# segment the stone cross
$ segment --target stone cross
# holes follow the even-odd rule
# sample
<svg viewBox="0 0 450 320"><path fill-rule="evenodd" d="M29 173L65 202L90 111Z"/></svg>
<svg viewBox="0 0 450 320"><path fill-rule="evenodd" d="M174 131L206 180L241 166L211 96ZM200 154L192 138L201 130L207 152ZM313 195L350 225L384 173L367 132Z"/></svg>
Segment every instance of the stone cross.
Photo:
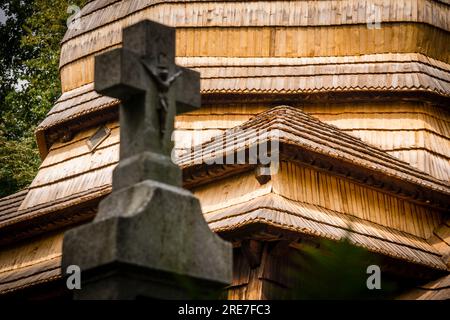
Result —
<svg viewBox="0 0 450 320"><path fill-rule="evenodd" d="M141 297L165 299L207 298L218 297L226 285L230 283L232 272L232 249L230 244L221 239L210 230L203 217L198 199L190 192L181 188L181 170L171 160L171 137L175 115L200 106L199 74L195 72L175 65L175 29L150 21L143 21L123 31L123 47L97 56L95 64L95 87L98 93L121 99L120 114L121 137L120 146L120 161L113 174L113 192L100 202L97 215L93 221L65 232L63 244L62 271L76 264L82 271L82 289L74 292L74 299L135 299Z"/></svg>
<svg viewBox="0 0 450 320"><path fill-rule="evenodd" d="M139 182L131 177L136 168L142 168L139 180L151 179L177 185L180 178L175 173L163 176L159 173L170 171L167 166L168 158L173 148L172 137L175 115L190 111L200 107L201 102L200 93L200 73L175 65L175 29L152 21L146 20L123 30L123 47L106 53L96 57L95 66L95 90L100 94L120 99L122 103L120 108L121 126L121 139L120 156L121 160L134 157L133 165L134 169L120 168L114 172L122 177L115 180L126 181L119 186L114 182L114 188L121 188ZM137 155L142 155L138 160Z"/></svg>

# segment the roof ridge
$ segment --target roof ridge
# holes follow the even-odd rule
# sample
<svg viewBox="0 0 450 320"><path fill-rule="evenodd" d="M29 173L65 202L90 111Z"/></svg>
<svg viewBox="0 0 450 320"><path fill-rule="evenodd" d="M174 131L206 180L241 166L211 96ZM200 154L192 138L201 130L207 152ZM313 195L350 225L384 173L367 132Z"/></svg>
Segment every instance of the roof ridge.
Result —
<svg viewBox="0 0 450 320"><path fill-rule="evenodd" d="M251 127L253 125L252 120L260 119L266 115L276 113L277 117L273 118L277 122L284 119L281 117L279 117L280 111L284 114L290 111L298 115L305 116L316 123L322 125L320 126L326 127L338 132L343 136L352 141L357 143L361 146L368 147L372 150L379 154L384 156L384 157L394 161L409 169L409 170L418 171L422 174L434 179L433 177L429 175L425 172L423 172L418 169L413 167L408 163L397 158L393 156L381 149L371 144L366 142L355 136L349 134L342 130L338 127L334 125L326 123L315 117L305 112L298 108L287 105L279 105L261 113L256 115L246 122L236 127L226 130L225 133L232 131L239 131L240 129L247 128ZM209 141L202 144L202 145L210 143Z"/></svg>
<svg viewBox="0 0 450 320"><path fill-rule="evenodd" d="M254 118L261 116L266 113L269 114L273 113L277 113L277 116L280 115L280 111L283 111L283 115L290 111L298 115L300 114L319 124L324 127L326 127L338 132L343 136L347 138L352 141L357 142L361 146L369 147L371 149L375 151L379 154L382 154L383 156L403 165L407 168L413 171L417 171L426 176L434 180L435 178L424 172L412 166L408 163L393 156L378 147L366 142L361 139L346 132L342 130L337 126L324 122L310 114L299 109L288 105L279 105L261 113L256 115L250 120L235 128L242 127L247 123L248 123ZM274 121L279 121L283 119L282 117L276 117ZM450 183L446 185L450 187Z"/></svg>

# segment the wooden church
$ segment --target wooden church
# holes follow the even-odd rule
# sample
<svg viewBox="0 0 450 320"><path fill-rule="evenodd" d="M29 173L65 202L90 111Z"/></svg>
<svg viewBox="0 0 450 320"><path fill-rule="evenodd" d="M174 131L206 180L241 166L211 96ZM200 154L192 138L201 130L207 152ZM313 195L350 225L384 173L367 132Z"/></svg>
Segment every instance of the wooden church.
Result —
<svg viewBox="0 0 450 320"><path fill-rule="evenodd" d="M212 230L233 244L233 281L225 290L227 299L278 299L295 297L294 291L303 289L296 279L306 268L291 261L310 247L326 256L328 245L344 240L367 253L370 261L377 261L385 277L403 284L390 298L417 299L450 299L450 293L450 47L450 2L446 0L284 0L218 1L92 0L82 9L79 24L67 32L61 44L60 71L63 93L35 133L43 164L29 188L0 200L0 298L59 299L70 298L61 268L63 233L69 229L92 220L96 214L99 201L111 192L112 171L119 161L119 101L97 94L94 90L94 56L121 46L122 29L147 18L175 27L177 63L201 73L202 109L176 117L174 138L177 161L183 172L183 185L199 198L205 218ZM220 154L234 156L265 143L276 142L279 158L276 163L209 161Z"/></svg>

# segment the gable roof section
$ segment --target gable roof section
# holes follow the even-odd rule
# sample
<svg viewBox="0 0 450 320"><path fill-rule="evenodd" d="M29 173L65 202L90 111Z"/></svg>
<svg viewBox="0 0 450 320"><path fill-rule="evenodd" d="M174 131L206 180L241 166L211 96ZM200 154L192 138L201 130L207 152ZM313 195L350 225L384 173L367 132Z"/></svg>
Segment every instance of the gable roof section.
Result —
<svg viewBox="0 0 450 320"><path fill-rule="evenodd" d="M253 199L249 201L224 208L204 212L206 220L213 231L224 233L237 230L256 223L260 223L308 235L337 241L346 239L356 245L377 253L418 264L429 266L442 270L448 270L441 258L441 254L425 240L413 235L371 222L327 209L322 207L288 199L278 194L271 193Z"/></svg>
<svg viewBox="0 0 450 320"><path fill-rule="evenodd" d="M293 160L355 180L366 185L381 189L423 204L435 206L447 210L450 202L450 187L449 183L436 179L404 162L373 146L367 144L355 137L345 133L335 126L326 124L296 108L282 106L271 109L256 116L247 122L235 128L229 130L223 135L190 150L179 158L179 164L184 170L184 182L187 186L200 184L232 174L234 170L243 170L252 165L223 164L227 155L248 150L251 145L257 143L266 143L273 140L280 141L280 159ZM220 163L214 166L206 163ZM224 141L233 141L224 145Z"/></svg>

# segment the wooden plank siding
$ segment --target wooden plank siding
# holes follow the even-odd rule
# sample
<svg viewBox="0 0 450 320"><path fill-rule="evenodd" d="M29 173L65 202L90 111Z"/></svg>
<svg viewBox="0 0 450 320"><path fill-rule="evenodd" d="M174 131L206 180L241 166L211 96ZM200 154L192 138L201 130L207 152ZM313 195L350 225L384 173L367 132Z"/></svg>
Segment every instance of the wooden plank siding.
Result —
<svg viewBox="0 0 450 320"><path fill-rule="evenodd" d="M442 223L442 214L432 209L414 204L403 200L345 180L292 163L283 162L279 173L272 177L272 181L265 185L259 186L253 172L225 179L219 182L194 189L194 193L201 200L202 208L206 218L210 222L213 229L222 226L232 228L233 224L218 224L219 220L226 219L227 215L215 213L230 207L229 212L236 216L240 213L231 209L234 205L242 205L257 199L273 194L281 196L280 200L285 199L291 201L314 205L332 212L340 213L411 234L422 239L426 239L432 236L434 229ZM343 228L349 227L345 224L351 220L350 218L339 226ZM264 202L260 199L262 208Z"/></svg>
<svg viewBox="0 0 450 320"><path fill-rule="evenodd" d="M379 147L390 154L435 177L444 181L450 181L450 114L447 110L435 107L428 104L416 103L382 103L350 104L340 104L304 105L303 110L325 122L337 126L343 131L353 135L372 145Z"/></svg>
<svg viewBox="0 0 450 320"><path fill-rule="evenodd" d="M332 1L250 1L245 3L237 1L214 2L208 1L185 1L181 3L160 3L164 1L143 0L136 6L129 6L128 1L116 3L92 14L83 14L80 22L83 27L78 30L72 30L68 32L63 43L63 51L72 52L64 55L61 66L80 57L80 52L89 53L119 43L121 38L121 29L145 18L152 19L162 23L183 28L195 28L193 38L201 38L199 30L203 28L207 34L210 28L224 27L232 34L236 34L233 28L249 29L253 27L262 27L269 26L283 29L279 27L301 27L305 28L324 27L338 28L350 25L367 25L366 10L358 10L358 4L370 5L374 1L340 1L340 7L334 6ZM401 0L400 3L386 2L380 3L386 10L381 18L386 26L400 22L410 23L419 22L445 30L449 31L448 7L435 1L429 0ZM422 15L412 15L408 6L413 3L417 4L417 12ZM321 29L311 29L306 35L313 33L320 37ZM401 37L388 35L387 38L404 41ZM89 50L85 45L92 46L96 42L97 49ZM397 12L390 7L406 8ZM365 40L373 40L369 35ZM368 48L368 43L360 48ZM317 10L321 5L324 10ZM339 34L334 38L341 39ZM102 33L105 41L101 41ZM279 38L282 44L284 38ZM424 10L429 7L432 11ZM249 39L256 39L250 35ZM312 38L311 43L316 43ZM332 24L332 18L336 18Z"/></svg>
<svg viewBox="0 0 450 320"><path fill-rule="evenodd" d="M423 25L395 25L386 27L376 32L392 32L393 36L388 38L397 38L397 41L389 41L382 44L378 44L371 49L366 46L349 46L342 40L352 36L354 28L358 35L353 41L367 41L367 33L372 32L363 25L354 26L334 27L327 31L324 37L318 35L317 41L313 40L312 47L302 41L317 33L312 28L277 28L273 30L267 27L249 28L242 30L238 27L234 30L217 28L204 33L196 29L177 29L177 57L239 57L243 58L292 57L329 57L394 53L402 54L413 53L419 53L434 59L449 63L448 32ZM61 74L63 93L93 81L93 65L95 55L116 48L119 44L111 45L106 47L101 45L101 40L93 39L88 42L100 46L90 55L85 55L88 49L80 49L80 57L74 56L73 61L61 67ZM405 43L406 39L402 34L413 34L418 36L414 43ZM78 48L68 48L66 54L63 47L62 58L76 54ZM233 45L249 38L255 39L244 46ZM109 33L105 33L105 41L110 42ZM280 39L292 39L292 44ZM201 36L202 46L197 42ZM332 44L327 43L332 38ZM431 45L430 41L436 41Z"/></svg>
<svg viewBox="0 0 450 320"><path fill-rule="evenodd" d="M46 203L50 203L56 200L74 195L90 189L100 188L111 185L112 179L112 172L119 160L119 130L118 123L114 122L107 125L111 132L108 138L99 145L95 150L91 151L88 146L87 142L90 137L96 132L97 128L85 131L75 136L73 140L67 143L58 143L53 146L41 166L38 173L32 183L26 198L22 203L19 210L25 210Z"/></svg>

